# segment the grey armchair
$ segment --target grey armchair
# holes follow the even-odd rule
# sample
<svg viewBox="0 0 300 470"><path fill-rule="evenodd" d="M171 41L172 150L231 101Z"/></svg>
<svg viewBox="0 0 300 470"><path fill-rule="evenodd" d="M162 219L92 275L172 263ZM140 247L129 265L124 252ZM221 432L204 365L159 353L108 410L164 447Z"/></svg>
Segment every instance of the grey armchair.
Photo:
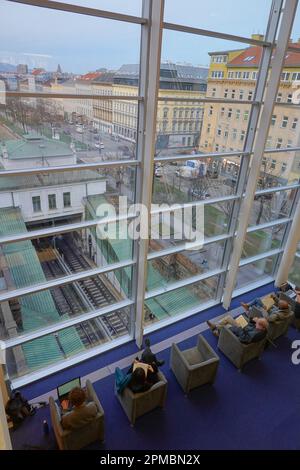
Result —
<svg viewBox="0 0 300 470"><path fill-rule="evenodd" d="M79 429L69 430L64 430L61 425L61 420L60 411L52 396L49 397L50 412L52 425L59 449L62 450L78 450L96 441L104 441L104 411L91 383L88 379L86 382L86 391L88 400L95 402L98 412L93 421Z"/></svg>
<svg viewBox="0 0 300 470"><path fill-rule="evenodd" d="M262 339L260 342L247 344L243 344L231 330L230 328L226 327L221 327L220 332L218 343L218 347L237 368L241 371L244 365L251 360L255 358L260 358L264 350L267 338Z"/></svg>
<svg viewBox="0 0 300 470"><path fill-rule="evenodd" d="M290 297L287 293L282 292L281 294L280 292L280 298L287 301L289 304L291 308L292 312L294 312L295 307L296 303L295 299ZM299 331L300 331L300 319L293 316L291 322L294 327ZM291 292L293 292L292 290Z"/></svg>
<svg viewBox="0 0 300 470"><path fill-rule="evenodd" d="M152 386L148 391L140 393L133 393L127 386L122 393L118 393L115 387L115 394L128 417L132 425L134 425L137 418L149 412L158 407L164 407L167 391L167 381L163 373L159 370L158 375L159 381Z"/></svg>
<svg viewBox="0 0 300 470"><path fill-rule="evenodd" d="M286 318L278 320L271 322L269 322L268 333L267 337L271 342L275 340L281 336L286 335L287 332L293 318L293 314L291 311L286 317ZM267 319L268 319L268 315L260 309L256 307L252 307L252 311L253 317L258 316L263 316Z"/></svg>
<svg viewBox="0 0 300 470"><path fill-rule="evenodd" d="M177 345L173 343L171 348L170 367L176 377L176 378L186 395L192 389L208 383L213 384L215 379L219 363L219 357L201 334L198 338L196 347L182 351L181 351Z"/></svg>

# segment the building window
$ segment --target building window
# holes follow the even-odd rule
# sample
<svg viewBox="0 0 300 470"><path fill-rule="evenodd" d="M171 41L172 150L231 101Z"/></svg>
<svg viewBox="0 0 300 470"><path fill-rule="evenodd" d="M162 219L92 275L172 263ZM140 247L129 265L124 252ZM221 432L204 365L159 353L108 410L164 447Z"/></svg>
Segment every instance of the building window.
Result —
<svg viewBox="0 0 300 470"><path fill-rule="evenodd" d="M224 92L224 98L227 98L228 96L228 89L225 89Z"/></svg>
<svg viewBox="0 0 300 470"><path fill-rule="evenodd" d="M290 77L290 73L288 72L283 72L281 75L281 80L284 81L288 81Z"/></svg>
<svg viewBox="0 0 300 470"><path fill-rule="evenodd" d="M212 91L212 97L215 97L216 95L216 88L213 88Z"/></svg>
<svg viewBox="0 0 300 470"><path fill-rule="evenodd" d="M211 124L208 124L207 128L207 132L209 135L211 128Z"/></svg>
<svg viewBox="0 0 300 470"><path fill-rule="evenodd" d="M276 100L279 104L282 100L282 93L278 93L277 96Z"/></svg>
<svg viewBox="0 0 300 470"><path fill-rule="evenodd" d="M235 90L232 90L231 97L233 100L235 97Z"/></svg>
<svg viewBox="0 0 300 470"><path fill-rule="evenodd" d="M271 125L274 126L275 126L276 122L276 118L277 116L276 115L272 115L271 121Z"/></svg>
<svg viewBox="0 0 300 470"><path fill-rule="evenodd" d="M293 144L292 140L288 140L287 143L286 147L288 148L292 148Z"/></svg>
<svg viewBox="0 0 300 470"><path fill-rule="evenodd" d="M282 174L283 173L285 172L287 168L287 164L286 163L282 163L281 170Z"/></svg>
<svg viewBox="0 0 300 470"><path fill-rule="evenodd" d="M237 129L233 129L232 133L232 137L234 141L237 137Z"/></svg>
<svg viewBox="0 0 300 470"><path fill-rule="evenodd" d="M221 132L222 132L220 125L217 130L217 135L220 136L221 136Z"/></svg>
<svg viewBox="0 0 300 470"><path fill-rule="evenodd" d="M276 160L273 159L270 166L271 169L274 170L276 169Z"/></svg>
<svg viewBox="0 0 300 470"><path fill-rule="evenodd" d="M243 79L249 79L250 75L250 72L243 72Z"/></svg>
<svg viewBox="0 0 300 470"><path fill-rule="evenodd" d="M41 201L40 196L33 196L32 199L33 212L41 212Z"/></svg>
<svg viewBox="0 0 300 470"><path fill-rule="evenodd" d="M281 126L282 128L286 128L288 124L288 118L287 116L283 116L283 118Z"/></svg>
<svg viewBox="0 0 300 470"><path fill-rule="evenodd" d="M245 131L243 130L242 129L240 137L240 141L242 141L243 142L245 138Z"/></svg>
<svg viewBox="0 0 300 470"><path fill-rule="evenodd" d="M277 141L276 145L276 149L280 149L282 146L282 142L283 142L282 138L278 138Z"/></svg>
<svg viewBox="0 0 300 470"><path fill-rule="evenodd" d="M54 194L49 194L48 197L48 202L49 210L52 210L57 208L56 205L56 195Z"/></svg>
<svg viewBox="0 0 300 470"><path fill-rule="evenodd" d="M287 97L287 103L292 103L292 94L288 94Z"/></svg>
<svg viewBox="0 0 300 470"><path fill-rule="evenodd" d="M69 192L64 192L63 195L63 203L65 208L70 207L71 205L71 193Z"/></svg>
<svg viewBox="0 0 300 470"><path fill-rule="evenodd" d="M237 109L236 112L236 119L239 120L240 118L240 111L241 113L240 109Z"/></svg>
<svg viewBox="0 0 300 470"><path fill-rule="evenodd" d="M298 118L294 118L292 125L292 129L295 130L297 127L298 122Z"/></svg>
<svg viewBox="0 0 300 470"><path fill-rule="evenodd" d="M255 80L257 79L258 72L254 71L256 72L252 72L252 79Z"/></svg>
<svg viewBox="0 0 300 470"><path fill-rule="evenodd" d="M228 116L227 114L229 120L232 116L232 108L229 108L228 111Z"/></svg>
<svg viewBox="0 0 300 470"><path fill-rule="evenodd" d="M223 107L222 106L220 116L223 117L224 117L225 112L225 108Z"/></svg>
<svg viewBox="0 0 300 470"><path fill-rule="evenodd" d="M163 118L167 118L168 116L168 108L164 108L163 114Z"/></svg>
<svg viewBox="0 0 300 470"><path fill-rule="evenodd" d="M213 113L213 106L210 106L209 111L209 115L212 115Z"/></svg>
<svg viewBox="0 0 300 470"><path fill-rule="evenodd" d="M249 116L249 110L248 110L244 111L244 113L243 120L246 121L248 120Z"/></svg>
<svg viewBox="0 0 300 470"><path fill-rule="evenodd" d="M173 117L176 118L177 116L177 109L175 108L173 112Z"/></svg>
<svg viewBox="0 0 300 470"><path fill-rule="evenodd" d="M296 73L294 73L292 74L292 78L293 82L295 80L299 81L297 80L300 80L300 72Z"/></svg>
<svg viewBox="0 0 300 470"><path fill-rule="evenodd" d="M220 151L219 150L219 144L216 144L215 147L216 152Z"/></svg>
<svg viewBox="0 0 300 470"><path fill-rule="evenodd" d="M272 143L272 139L269 135L266 142L266 148L271 148Z"/></svg>
<svg viewBox="0 0 300 470"><path fill-rule="evenodd" d="M248 93L248 100L251 101L253 97L253 92L251 89Z"/></svg>
<svg viewBox="0 0 300 470"><path fill-rule="evenodd" d="M244 94L244 90L240 90L239 93L239 99L242 100L243 100Z"/></svg>

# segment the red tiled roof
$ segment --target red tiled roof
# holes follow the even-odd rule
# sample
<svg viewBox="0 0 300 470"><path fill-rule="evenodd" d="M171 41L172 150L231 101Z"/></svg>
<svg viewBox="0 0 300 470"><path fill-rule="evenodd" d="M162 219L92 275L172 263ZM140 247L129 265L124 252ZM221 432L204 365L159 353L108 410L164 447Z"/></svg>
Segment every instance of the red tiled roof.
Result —
<svg viewBox="0 0 300 470"><path fill-rule="evenodd" d="M84 80L89 81L99 77L102 75L102 72L91 72L89 73L88 73L80 77L80 80Z"/></svg>
<svg viewBox="0 0 300 470"><path fill-rule="evenodd" d="M228 63L228 67L258 67L260 63L262 52L262 48L258 46L251 46L242 52ZM290 45L299 49L299 53L297 52L287 52L285 60L284 67L288 67L299 66L300 68L300 43L290 43Z"/></svg>
<svg viewBox="0 0 300 470"><path fill-rule="evenodd" d="M32 75L40 75L40 74L45 72L45 70L41 68L36 68L38 69L34 69L32 72Z"/></svg>

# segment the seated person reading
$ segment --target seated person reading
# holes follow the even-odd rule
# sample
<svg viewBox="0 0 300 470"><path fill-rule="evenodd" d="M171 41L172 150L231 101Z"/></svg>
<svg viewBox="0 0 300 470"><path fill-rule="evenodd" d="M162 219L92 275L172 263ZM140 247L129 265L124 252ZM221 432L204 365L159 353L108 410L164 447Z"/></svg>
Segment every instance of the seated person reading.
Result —
<svg viewBox="0 0 300 470"><path fill-rule="evenodd" d="M142 362L137 358L132 365L126 374L131 374L131 378L127 386L135 393L138 393L146 391L151 388L152 385L158 381L157 373L159 368L154 364L150 365L146 363Z"/></svg>
<svg viewBox="0 0 300 470"><path fill-rule="evenodd" d="M229 327L234 334L238 338L241 343L246 344L255 343L260 341L266 337L267 333L268 325L268 321L264 318L259 318L255 317L246 323L244 327L240 326L238 322L229 315L221 320L217 325L209 321L207 323L213 334L218 337L220 333L220 329L224 327Z"/></svg>
<svg viewBox="0 0 300 470"><path fill-rule="evenodd" d="M242 303L248 317L250 318L254 315L257 316L257 312L253 313L252 311L252 307L255 306L261 311L261 316L267 319L271 323L278 321L283 320L289 317L290 313L290 307L287 301L280 299L276 294L271 294L270 298L273 302L264 303L260 298L255 299L248 304Z"/></svg>
<svg viewBox="0 0 300 470"><path fill-rule="evenodd" d="M80 428L84 426L90 422L94 420L98 412L96 404L92 401L88 403L86 401L86 395L84 390L79 387L75 387L70 391L69 395L68 400L73 407L72 410L66 413L62 417L61 422L63 429L67 430Z"/></svg>

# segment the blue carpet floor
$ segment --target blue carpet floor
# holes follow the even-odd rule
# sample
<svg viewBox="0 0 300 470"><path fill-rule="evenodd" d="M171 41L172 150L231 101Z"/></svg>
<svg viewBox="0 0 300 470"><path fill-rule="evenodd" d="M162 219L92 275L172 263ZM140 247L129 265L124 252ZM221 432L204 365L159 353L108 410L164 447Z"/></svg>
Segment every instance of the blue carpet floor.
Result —
<svg viewBox="0 0 300 470"><path fill-rule="evenodd" d="M180 449L300 449L300 366L293 365L291 361L291 344L294 339L300 339L300 334L291 327L287 336L277 340L277 348L270 347L265 351L261 361L255 360L246 365L242 374L217 349L217 341L208 330L203 334L220 356L220 365L214 386L204 386L194 391L186 398L168 366L170 350L164 350L159 356L167 361L162 369L168 380L168 393L165 410L158 409L138 419L134 428L131 428L127 417L113 393L113 375L93 384L105 411L106 433L105 443L92 445L89 449L121 450L128 449L158 450ZM35 416L31 417L17 430L11 433L14 449L56 449L55 442L52 430L47 438L42 434L42 422L45 417L50 424L48 407L39 410ZM179 344L182 348L195 346L196 336ZM216 316L216 309L211 309L211 317ZM243 296L243 300L248 300L247 296ZM31 390L29 385L26 392Z"/></svg>

